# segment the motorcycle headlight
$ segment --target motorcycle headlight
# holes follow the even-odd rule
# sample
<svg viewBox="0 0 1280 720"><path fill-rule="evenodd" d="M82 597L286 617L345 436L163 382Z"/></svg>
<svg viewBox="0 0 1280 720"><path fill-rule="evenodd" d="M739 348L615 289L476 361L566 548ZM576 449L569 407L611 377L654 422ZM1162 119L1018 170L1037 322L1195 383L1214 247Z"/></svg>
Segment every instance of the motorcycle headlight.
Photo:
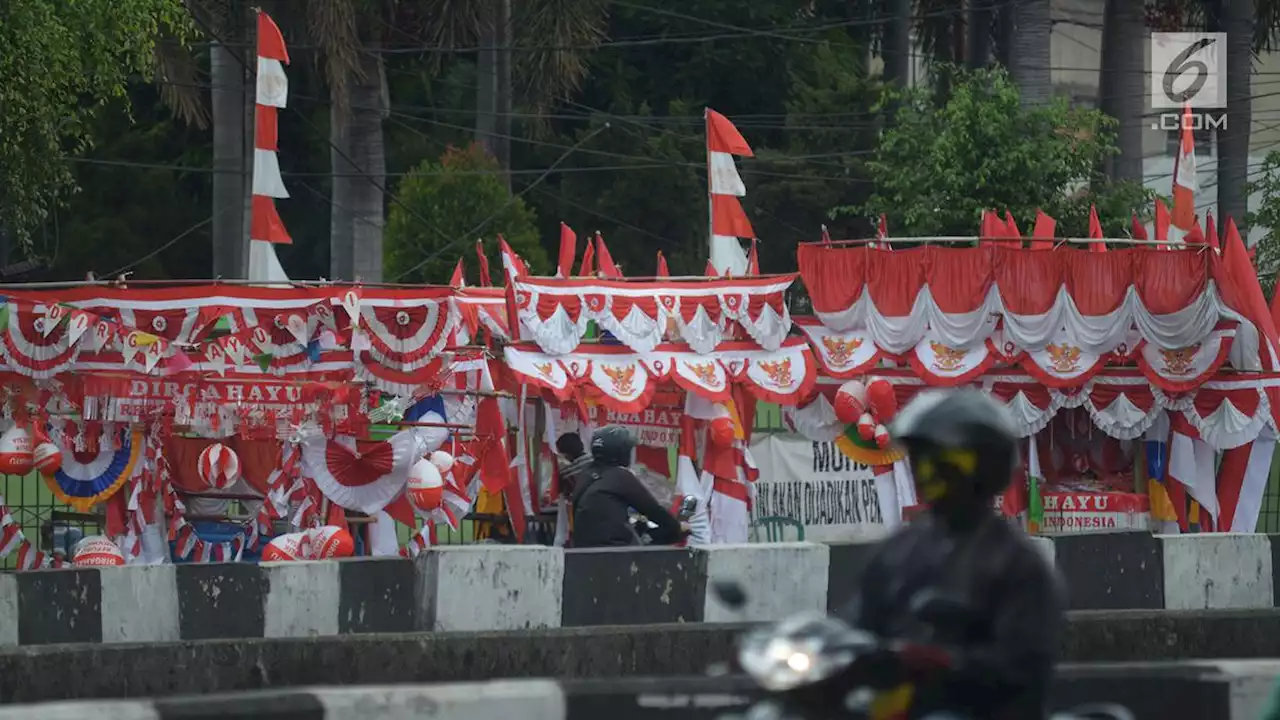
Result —
<svg viewBox="0 0 1280 720"><path fill-rule="evenodd" d="M777 692L790 690L829 678L847 667L853 660L853 653L842 651L832 652L823 650L823 643L816 639L798 639L774 636L760 639L755 642L747 642L739 652L739 665L764 689Z"/></svg>

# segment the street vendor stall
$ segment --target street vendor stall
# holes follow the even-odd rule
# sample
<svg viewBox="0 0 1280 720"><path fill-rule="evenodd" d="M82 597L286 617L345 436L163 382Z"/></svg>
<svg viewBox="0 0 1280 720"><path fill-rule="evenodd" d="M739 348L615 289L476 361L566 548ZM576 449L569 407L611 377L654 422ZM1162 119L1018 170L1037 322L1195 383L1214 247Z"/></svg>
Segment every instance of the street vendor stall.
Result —
<svg viewBox="0 0 1280 720"><path fill-rule="evenodd" d="M1171 486L1184 490L1205 512L1214 528L1252 531L1266 484L1266 474L1216 474L1213 453L1227 451L1270 455L1275 443L1277 359L1275 330L1242 245L1221 255L1207 248L1165 252L1143 247L1100 253L1066 247L1030 250L1005 242L969 247L872 248L869 244L801 244L797 259L815 316L796 319L823 371L818 398L790 414L796 430L818 439L845 433L833 404L841 381L874 372L892 382L900 402L929 387L979 386L1007 404L1022 436L1035 439L1024 450L1035 496L1029 502L1043 506L1044 531L1147 527L1148 497L1163 504ZM1027 511L1027 499L1005 502L1009 512ZM1027 485L1018 483L1010 492L1026 494Z"/></svg>
<svg viewBox="0 0 1280 720"><path fill-rule="evenodd" d="M324 527L351 529L387 512L416 529L416 516L438 508L416 508L406 483L422 470L419 462L446 442L476 438L465 407L490 371L484 350L469 339L501 328L503 299L482 292L464 296L452 288L389 289L343 285L300 285L280 289L224 284L126 288L94 284L70 288L10 291L0 311L5 319L0 333L5 471L16 475L38 469L54 495L77 510L103 509L107 535L118 540L125 559L166 556L166 536L178 559L229 560L258 551L279 524L298 532ZM52 563L54 558L34 552L6 512L3 554L19 549L23 568ZM472 504L449 462L439 483ZM215 539L201 536L200 523L187 521L188 514L222 522ZM230 500L241 500L252 516L227 523ZM438 406L405 419L405 412L427 397L440 397ZM394 426L375 437L372 425Z"/></svg>

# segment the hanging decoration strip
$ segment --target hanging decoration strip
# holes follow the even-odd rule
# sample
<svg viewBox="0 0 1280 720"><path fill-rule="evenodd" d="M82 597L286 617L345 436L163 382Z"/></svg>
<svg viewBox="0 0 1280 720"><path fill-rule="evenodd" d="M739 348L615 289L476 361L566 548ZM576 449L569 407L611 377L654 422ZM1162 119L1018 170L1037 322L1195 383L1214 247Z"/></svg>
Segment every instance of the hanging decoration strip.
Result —
<svg viewBox="0 0 1280 720"><path fill-rule="evenodd" d="M798 252L799 267L821 327L802 326L826 368L839 377L856 375L882 355L910 358L926 367L919 371L936 384L948 384L929 360L967 366L974 357L995 351L1060 386L1081 385L1110 358L1131 356L1145 347L1152 381L1170 391L1187 384L1181 370L1211 368L1218 357L1238 370L1273 370L1268 341L1260 336L1256 320L1215 253L1155 253L1140 249L1101 253L1041 252L990 246L963 249L927 247L891 252L870 249L801 245ZM1160 360L1164 353L1171 353L1168 368Z"/></svg>
<svg viewBox="0 0 1280 720"><path fill-rule="evenodd" d="M668 278L651 281L642 281L522 277L513 281L515 301L520 322L543 351L553 355L565 355L576 350L592 321L637 353L649 353L666 340L683 341L696 353L708 354L733 335L735 325L766 350L777 350L790 333L791 319L784 295L797 276L793 275L738 278L682 280Z"/></svg>
<svg viewBox="0 0 1280 720"><path fill-rule="evenodd" d="M1140 370L1114 370L1103 371L1078 390L1065 391L1047 387L1026 373L1005 372L985 376L971 386L985 390L1004 403L1010 411L1021 436L1030 436L1045 428L1061 408L1084 408L1100 430L1115 439L1130 440L1142 436L1164 412L1179 413L1198 431L1205 442L1219 451L1238 447L1254 440L1265 428L1275 429L1267 390L1280 387L1280 374L1257 374L1209 380L1189 393L1168 394L1152 384ZM794 430L814 440L834 441L845 431L845 425L837 420L831 401L841 381L823 379L819 381L815 398L799 407L784 407L784 417ZM900 406L929 385L904 370L876 372L892 382Z"/></svg>
<svg viewBox="0 0 1280 720"><path fill-rule="evenodd" d="M662 345L647 353L637 353L618 346L583 346L569 355L551 355L527 344L506 346L505 362L520 381L542 388L562 401L582 390L611 411L631 413L648 408L660 384L669 381L679 388L716 402L727 402L733 384L739 384L759 400L793 406L811 395L817 379L817 369L809 347L802 338L790 338L773 350L766 350L747 342L724 343L712 354L700 354L683 345Z"/></svg>
<svg viewBox="0 0 1280 720"><path fill-rule="evenodd" d="M108 499L121 489L140 469L138 463L143 444L141 431L127 432L124 438L118 438L119 430L112 425L107 425L96 440L93 451L80 451L64 440L57 440L63 433L53 433L50 438L62 453L61 467L53 473L43 475L46 484L55 496L78 512L88 512L91 507Z"/></svg>
<svg viewBox="0 0 1280 720"><path fill-rule="evenodd" d="M62 559L52 554L40 551L25 537L21 527L12 515L2 495L0 495L0 560L17 551L16 568L20 571L49 568L61 568L64 564Z"/></svg>

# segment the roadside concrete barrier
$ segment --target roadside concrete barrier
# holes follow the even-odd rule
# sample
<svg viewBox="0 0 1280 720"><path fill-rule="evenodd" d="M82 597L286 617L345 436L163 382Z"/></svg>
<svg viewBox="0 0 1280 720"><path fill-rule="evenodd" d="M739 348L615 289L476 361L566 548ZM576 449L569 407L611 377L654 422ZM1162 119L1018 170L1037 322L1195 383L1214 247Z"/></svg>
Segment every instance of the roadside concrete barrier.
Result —
<svg viewBox="0 0 1280 720"><path fill-rule="evenodd" d="M567 551L551 547L487 545L434 548L415 559L389 558L273 564L222 564L65 569L0 575L0 646L75 643L159 642L240 638L304 638L336 635L428 631L489 631L661 623L731 622L775 619L802 609L837 609L849 601L876 546L869 543L768 543L700 548L621 548ZM1162 609L1260 609L1276 607L1274 564L1278 536L1221 534L1161 537L1138 532L1031 539L1065 578L1072 610ZM712 588L720 580L735 580L747 590L748 605L738 612L721 606Z"/></svg>
<svg viewBox="0 0 1280 720"><path fill-rule="evenodd" d="M466 684L340 687L258 692L155 700L118 701L105 703L84 701L0 707L0 720L81 720L88 717L104 720L183 720L201 718L253 718L289 720L408 720L412 718L439 717L455 720L493 720L501 718L519 718L523 720L565 720L567 713L564 692L557 682L549 680L524 680Z"/></svg>
<svg viewBox="0 0 1280 720"><path fill-rule="evenodd" d="M661 625L611 626L474 633L425 632L189 642L88 644L16 647L0 651L0 702L25 703L60 700L139 698L332 685L475 682L506 678L546 677L577 680L679 675L704 676L708 668L733 658L739 636L750 625L721 623L681 623ZM1280 637L1280 611L1090 611L1071 614L1060 657L1067 663L1179 661L1191 658L1274 658L1276 637Z"/></svg>
<svg viewBox="0 0 1280 720"><path fill-rule="evenodd" d="M707 677L679 676L576 681L529 680L447 685L411 685L315 688L130 701L53 703L0 707L0 720L79 720L90 717L112 720L185 720L251 717L263 720L396 720L438 716L452 720L494 720L504 718L531 720L719 720L739 716L762 695L747 679L739 676ZM1060 712L1086 704L1113 703L1125 706L1140 720L1254 720L1259 717L1273 683L1280 674L1280 664L1274 661L1155 663L1062 667L1051 692L1050 709Z"/></svg>

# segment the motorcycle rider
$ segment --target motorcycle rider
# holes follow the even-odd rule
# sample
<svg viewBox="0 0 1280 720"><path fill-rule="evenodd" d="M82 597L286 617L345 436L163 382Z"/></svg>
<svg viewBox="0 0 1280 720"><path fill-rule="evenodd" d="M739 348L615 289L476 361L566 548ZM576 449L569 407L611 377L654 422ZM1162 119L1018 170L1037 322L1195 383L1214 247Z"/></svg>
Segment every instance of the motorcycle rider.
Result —
<svg viewBox="0 0 1280 720"><path fill-rule="evenodd" d="M576 548L637 545L640 541L630 524L629 509L633 509L658 526L649 533L654 544L673 544L685 535L679 522L661 505L628 468L635 443L628 430L618 425L610 425L596 431L591 438L591 465L575 474L575 485L571 498L573 510L573 543Z"/></svg>
<svg viewBox="0 0 1280 720"><path fill-rule="evenodd" d="M904 681L911 684L910 718L927 717L932 713L953 713L972 718L1043 718L1064 616L1064 594L1057 574L1020 530L993 512L993 499L1008 486L1018 458L1016 433L1004 407L976 389L924 394L905 407L891 425L891 437L907 452L920 498L928 506L923 515L882 543L865 569L856 597L841 615L854 626L888 640L889 650L854 665L879 680L872 682L883 689Z"/></svg>

